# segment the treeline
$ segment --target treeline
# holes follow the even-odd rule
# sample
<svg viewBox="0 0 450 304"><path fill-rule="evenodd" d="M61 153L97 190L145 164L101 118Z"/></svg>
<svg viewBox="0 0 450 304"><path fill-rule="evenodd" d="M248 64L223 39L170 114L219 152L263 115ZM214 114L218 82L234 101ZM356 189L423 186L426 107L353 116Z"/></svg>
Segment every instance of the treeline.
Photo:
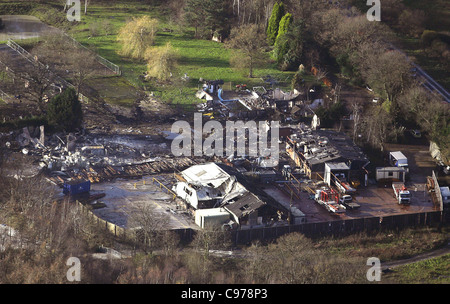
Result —
<svg viewBox="0 0 450 304"><path fill-rule="evenodd" d="M402 13L400 6L391 1L383 4L383 12L388 22L369 22L366 16L367 6L362 7L354 1L341 1L337 4L319 0L297 1L238 0L220 1L220 5L216 5L214 1L186 0L179 11L186 23L195 28L195 36L210 39L215 35L239 51L240 64L249 68L252 77L251 69L258 54L269 54L281 70L297 71L293 83L293 88L300 89L304 82L304 76L315 68L315 78L326 84L329 93L335 88L326 76L342 78L349 84L363 87L370 86L383 104L371 107L361 107L361 105L349 105L358 119L354 126L354 133L362 143L382 150L384 143L398 141L403 135L405 128L413 126L419 128L433 141L437 142L446 157L450 158L450 143L449 107L423 87L420 79L416 79L411 65L405 55L395 47L396 37L389 24L410 35L421 36L423 41L437 50L442 43L443 35L432 32L424 31L425 19L420 11L408 9ZM327 109L323 109L325 124L328 117L335 117ZM261 29L257 31L255 27L262 28L266 35L260 35ZM441 47L439 51L445 54L445 48ZM338 72L332 71L337 68Z"/></svg>

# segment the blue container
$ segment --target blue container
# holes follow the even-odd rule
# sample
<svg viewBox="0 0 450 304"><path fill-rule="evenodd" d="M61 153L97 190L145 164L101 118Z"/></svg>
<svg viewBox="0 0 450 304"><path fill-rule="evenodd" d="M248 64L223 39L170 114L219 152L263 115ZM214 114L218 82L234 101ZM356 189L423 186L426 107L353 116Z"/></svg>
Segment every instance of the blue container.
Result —
<svg viewBox="0 0 450 304"><path fill-rule="evenodd" d="M75 182L69 182L64 184L63 187L63 193L66 194L74 195L82 193L85 193L90 191L91 182L89 181L79 181Z"/></svg>

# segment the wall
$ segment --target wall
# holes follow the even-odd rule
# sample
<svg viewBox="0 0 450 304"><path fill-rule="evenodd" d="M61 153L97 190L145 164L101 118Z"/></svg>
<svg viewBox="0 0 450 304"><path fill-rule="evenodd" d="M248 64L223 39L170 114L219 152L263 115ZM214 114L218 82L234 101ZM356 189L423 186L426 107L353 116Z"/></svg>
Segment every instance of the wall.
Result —
<svg viewBox="0 0 450 304"><path fill-rule="evenodd" d="M232 234L233 244L247 244L255 240L266 240L276 238L282 235L293 232L300 232L304 234L308 237L317 237L330 235L337 236L343 236L354 233L375 231L392 230L399 230L410 227L436 226L442 223L442 211L435 211L431 212L397 215L381 217L375 217L315 223L307 223L296 225L274 227L270 227L233 231Z"/></svg>

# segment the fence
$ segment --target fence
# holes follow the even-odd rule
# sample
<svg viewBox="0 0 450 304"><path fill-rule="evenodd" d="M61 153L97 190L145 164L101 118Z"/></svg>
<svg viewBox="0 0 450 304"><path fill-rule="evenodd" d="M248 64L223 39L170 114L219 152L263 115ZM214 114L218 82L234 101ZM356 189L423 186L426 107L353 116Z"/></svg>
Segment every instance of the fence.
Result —
<svg viewBox="0 0 450 304"><path fill-rule="evenodd" d="M121 75L121 71L118 65L117 65L113 63L101 56L97 54L95 54L98 62L118 75ZM64 33L65 36L72 40L73 43L82 48L90 52L93 52L75 39L67 34L68 33Z"/></svg>
<svg viewBox="0 0 450 304"><path fill-rule="evenodd" d="M440 190L439 183L435 172L433 169L432 173L432 177L434 185L434 194L438 204L441 211L444 209L443 202L442 194Z"/></svg>
<svg viewBox="0 0 450 304"><path fill-rule="evenodd" d="M21 55L32 64L37 64L42 67L45 65L40 62L27 51L24 49L18 44L12 40L8 38L7 44L8 46L17 52ZM51 73L51 74L54 79L65 87L69 87L74 88L74 85L73 85L64 79L57 75L53 73ZM78 95L80 102L89 103L89 98L81 93L79 92L78 91ZM46 79L49 81L51 80Z"/></svg>
<svg viewBox="0 0 450 304"><path fill-rule="evenodd" d="M355 233L362 232L401 230L410 227L435 226L442 223L442 211L433 211L430 212L407 214L379 217L375 217L314 223L306 223L302 224L259 228L232 231L232 239L234 244L247 244L255 240L262 240L273 239L288 233L295 232L299 232L304 234L309 237L318 237L330 235L335 236L343 236Z"/></svg>
<svg viewBox="0 0 450 304"><path fill-rule="evenodd" d="M92 223L97 225L98 227L103 228L117 237L124 237L124 238L132 236L131 231L100 218L100 217L96 216L91 210L78 201L76 201L77 206L81 209L84 214L90 219Z"/></svg>
<svg viewBox="0 0 450 304"><path fill-rule="evenodd" d="M13 99L8 94L4 92L0 89L0 99L2 100L6 103L8 103L8 101L11 101L12 103Z"/></svg>

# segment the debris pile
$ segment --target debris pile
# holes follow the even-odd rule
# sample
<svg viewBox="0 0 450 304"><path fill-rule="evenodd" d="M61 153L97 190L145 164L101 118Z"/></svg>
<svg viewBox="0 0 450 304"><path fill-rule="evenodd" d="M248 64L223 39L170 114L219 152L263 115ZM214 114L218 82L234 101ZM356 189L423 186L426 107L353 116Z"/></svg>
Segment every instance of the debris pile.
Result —
<svg viewBox="0 0 450 304"><path fill-rule="evenodd" d="M172 172L186 169L190 166L200 163L202 161L195 160L188 158L171 158L169 159L159 159L151 162L114 167L108 165L104 167L90 167L87 169L84 168L80 170L76 168L62 172L52 172L49 177L49 180L58 185L63 185L68 180L88 180L92 183L98 183L116 178L139 178L145 175Z"/></svg>
<svg viewBox="0 0 450 304"><path fill-rule="evenodd" d="M2 134L3 140L3 145L11 151L33 159L36 165L54 184L62 186L66 181L89 180L92 184L116 178L138 178L145 175L178 171L201 162L203 160L196 160L185 157L179 158L170 157L170 148L162 138L139 135L108 135L96 136L82 133L78 133L45 135L43 126L39 127L28 127L6 134Z"/></svg>

